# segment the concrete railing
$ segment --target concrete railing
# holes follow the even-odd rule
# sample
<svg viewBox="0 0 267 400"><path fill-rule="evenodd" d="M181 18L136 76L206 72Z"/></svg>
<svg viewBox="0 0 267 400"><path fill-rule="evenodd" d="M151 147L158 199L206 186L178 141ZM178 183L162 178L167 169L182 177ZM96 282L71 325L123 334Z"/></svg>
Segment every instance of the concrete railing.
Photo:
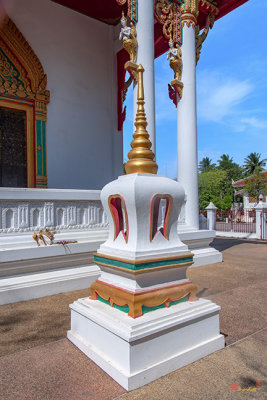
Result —
<svg viewBox="0 0 267 400"><path fill-rule="evenodd" d="M106 228L108 224L100 199L100 190L81 190L47 189L0 188L0 233L15 233L36 231L44 228L65 230L74 229Z"/></svg>

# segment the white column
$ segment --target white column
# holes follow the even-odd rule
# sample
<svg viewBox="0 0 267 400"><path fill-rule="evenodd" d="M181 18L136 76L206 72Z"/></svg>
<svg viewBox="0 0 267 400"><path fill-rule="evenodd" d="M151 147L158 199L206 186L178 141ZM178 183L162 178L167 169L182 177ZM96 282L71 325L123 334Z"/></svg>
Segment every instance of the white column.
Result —
<svg viewBox="0 0 267 400"><path fill-rule="evenodd" d="M186 224L195 229L199 229L198 184L198 167L197 144L197 126L196 103L196 66L195 43L195 30L191 23L189 27L184 23L183 32L182 57L183 63L181 80L184 85L182 99L178 102L177 111L177 139L178 175L177 173L178 180L184 188L187 196L187 200L185 208L185 214Z"/></svg>
<svg viewBox="0 0 267 400"><path fill-rule="evenodd" d="M138 20L136 27L138 44L137 57L137 64L142 64L145 70L143 79L145 102L145 110L148 124L147 129L150 136L150 140L152 143L152 150L156 156L155 116L155 87L154 64L154 0L138 0ZM137 108L136 102L137 98L137 86L135 83L134 88L134 119L136 114Z"/></svg>

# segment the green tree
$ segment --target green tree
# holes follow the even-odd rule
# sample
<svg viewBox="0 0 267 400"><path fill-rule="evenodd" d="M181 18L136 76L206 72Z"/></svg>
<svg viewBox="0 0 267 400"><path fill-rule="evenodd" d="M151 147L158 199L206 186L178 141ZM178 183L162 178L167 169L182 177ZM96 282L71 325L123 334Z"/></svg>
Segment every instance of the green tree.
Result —
<svg viewBox="0 0 267 400"><path fill-rule="evenodd" d="M265 162L267 159L260 160L262 154L254 152L252 153L251 153L245 158L244 163L244 172L247 176L250 175L254 174L255 171L263 171L266 164L266 162Z"/></svg>
<svg viewBox="0 0 267 400"><path fill-rule="evenodd" d="M201 210L205 209L208 205L211 200L216 207L221 209L230 208L232 204L232 191L229 191L229 189L225 183L227 175L227 171L216 168L199 174L199 207ZM229 196L225 199L225 198L226 196Z"/></svg>
<svg viewBox="0 0 267 400"><path fill-rule="evenodd" d="M259 199L260 194L267 194L267 177L265 173L261 173L260 169L256 169L255 174L244 181L246 182L244 189L249 195L257 200L258 203Z"/></svg>
<svg viewBox="0 0 267 400"><path fill-rule="evenodd" d="M219 160L217 161L218 163L218 168L226 170L227 169L229 169L236 165L238 165L233 162L233 158L228 155L225 154L221 155Z"/></svg>
<svg viewBox="0 0 267 400"><path fill-rule="evenodd" d="M201 173L206 172L215 168L216 166L216 164L212 163L212 161L209 157L205 157L200 161L199 166L199 170Z"/></svg>
<svg viewBox="0 0 267 400"><path fill-rule="evenodd" d="M237 180L241 178L242 176L242 169L237 163L233 162L233 158L228 155L224 154L223 154L218 161L218 168L227 171L227 180L231 181L230 182L230 184L232 184L232 180Z"/></svg>

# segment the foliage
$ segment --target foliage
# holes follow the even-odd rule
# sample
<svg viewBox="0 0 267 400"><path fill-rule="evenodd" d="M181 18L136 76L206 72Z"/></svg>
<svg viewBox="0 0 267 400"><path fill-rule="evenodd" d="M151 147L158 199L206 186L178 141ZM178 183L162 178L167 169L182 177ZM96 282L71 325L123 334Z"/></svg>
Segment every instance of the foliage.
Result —
<svg viewBox="0 0 267 400"><path fill-rule="evenodd" d="M245 180L246 184L244 188L247 193L258 201L259 201L259 197L261 193L262 194L267 193L267 183L266 174L262 174L260 169L256 169L254 175Z"/></svg>
<svg viewBox="0 0 267 400"><path fill-rule="evenodd" d="M215 168L216 166L216 164L212 163L212 161L209 157L205 157L200 161L199 166L199 170L201 173L206 172L210 170Z"/></svg>
<svg viewBox="0 0 267 400"><path fill-rule="evenodd" d="M252 153L251 153L246 157L244 161L244 172L246 176L254 174L256 171L260 172L264 170L264 166L267 164L265 162L267 159L260 160L262 154L254 152Z"/></svg>
<svg viewBox="0 0 267 400"><path fill-rule="evenodd" d="M217 169L213 168L215 169L205 172L204 172L199 175L199 209L205 209L211 201L213 202L216 207L221 208L225 208L229 205L227 201L224 200L225 196L230 194L227 192L227 188L225 184L226 180L227 172L222 170ZM230 208L232 203L232 197L230 193L231 201Z"/></svg>
<svg viewBox="0 0 267 400"><path fill-rule="evenodd" d="M265 193L267 194L267 183L266 174L261 174L264 168L266 159L261 159L261 153L252 152L245 159L243 168L232 160L234 159L227 154L222 154L216 164L212 163L212 160L208 157L204 157L199 164L199 208L202 209L206 208L211 200L218 209L230 209L234 201L234 189L232 185L233 181L239 180L245 176L254 175L245 181L245 191L258 200L260 194ZM238 200L242 200L241 196Z"/></svg>
<svg viewBox="0 0 267 400"><path fill-rule="evenodd" d="M234 189L232 186L232 181L237 180L242 177L242 169L238 164L234 163L232 158L229 155L223 154L218 161L218 167L216 164L212 164L210 159L206 157L201 161L208 160L210 161L209 166L206 170L200 169L201 173L199 175L199 205L200 209L205 209L211 200L218 209L230 209L234 200Z"/></svg>
<svg viewBox="0 0 267 400"><path fill-rule="evenodd" d="M233 162L233 158L230 158L230 156L225 154L223 154L218 161L218 168L227 171L227 179L230 180L237 180L242 177L242 169L237 163Z"/></svg>

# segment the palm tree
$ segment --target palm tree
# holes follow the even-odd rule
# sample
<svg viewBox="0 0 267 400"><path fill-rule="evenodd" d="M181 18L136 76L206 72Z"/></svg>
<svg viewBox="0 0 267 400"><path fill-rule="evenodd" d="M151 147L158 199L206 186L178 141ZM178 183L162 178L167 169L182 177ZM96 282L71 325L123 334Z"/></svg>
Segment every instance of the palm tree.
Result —
<svg viewBox="0 0 267 400"><path fill-rule="evenodd" d="M203 161L200 161L199 166L199 170L202 174L202 172L206 172L210 170L215 168L216 166L209 157L205 157L201 160Z"/></svg>
<svg viewBox="0 0 267 400"><path fill-rule="evenodd" d="M222 155L221 155L219 160L217 161L219 164L219 168L224 169L224 170L229 169L237 165L233 162L233 158L228 155L224 154Z"/></svg>
<svg viewBox="0 0 267 400"><path fill-rule="evenodd" d="M265 162L267 159L260 160L262 154L254 152L252 153L250 153L245 159L244 166L244 170L245 174L250 175L254 174L256 171L259 172L263 171L266 164L266 162Z"/></svg>

